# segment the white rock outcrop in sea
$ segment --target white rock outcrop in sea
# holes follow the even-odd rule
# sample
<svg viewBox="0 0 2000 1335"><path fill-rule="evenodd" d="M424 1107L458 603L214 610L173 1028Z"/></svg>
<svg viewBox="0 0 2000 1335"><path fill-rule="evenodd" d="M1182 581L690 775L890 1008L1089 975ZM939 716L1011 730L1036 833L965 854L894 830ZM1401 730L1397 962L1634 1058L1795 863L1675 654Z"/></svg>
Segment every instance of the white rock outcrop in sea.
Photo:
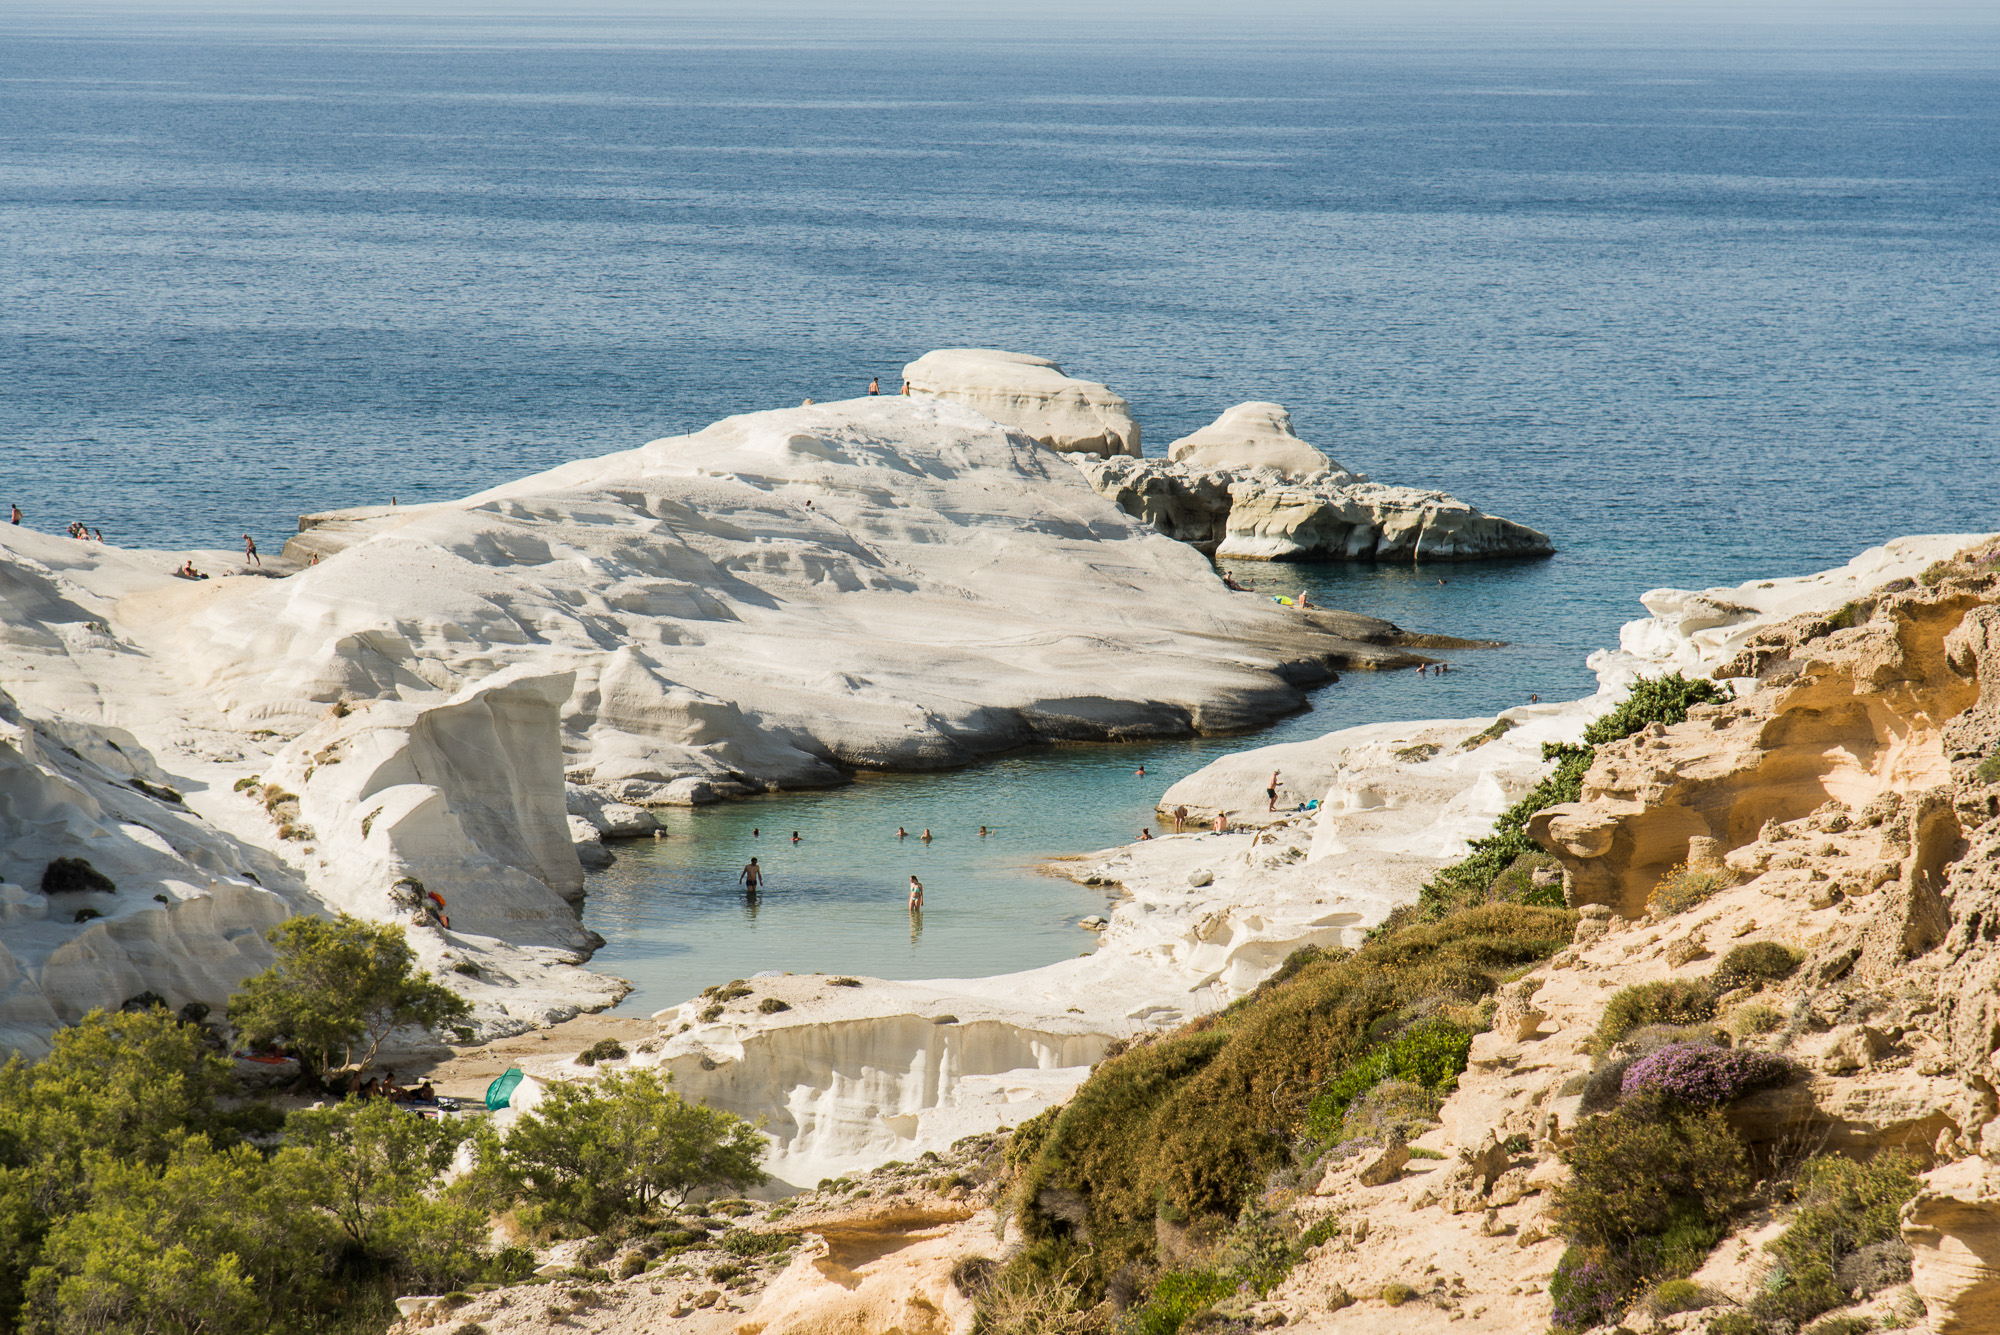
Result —
<svg viewBox="0 0 2000 1335"><path fill-rule="evenodd" d="M291 913L344 911L407 924L422 961L472 998L482 1033L509 1033L616 999L623 985L577 967L594 943L569 906L610 838L650 833L654 818L623 803L694 803L780 786L840 783L848 768L949 766L1031 740L1139 737L1243 729L1293 710L1337 667L1409 663L1393 626L1334 612L1298 613L1225 589L1204 560L1104 502L1061 457L965 406L932 398L896 397L731 418L701 433L574 464L454 502L330 515L287 547L303 565L246 572L228 553L141 553L0 525L0 719L0 915L0 1047L36 1048L54 1024L146 992L216 1006L268 957L261 933ZM117 892L39 889L50 863L74 855L111 878ZM170 573L190 556L215 578L187 581Z"/></svg>
<svg viewBox="0 0 2000 1335"><path fill-rule="evenodd" d="M1286 482L1266 470L1205 468L1192 461L1077 457L1072 460L1102 496L1165 534L1225 558L1271 560L1439 561L1541 556L1555 551L1549 536L1514 521L1484 513L1444 493L1372 483L1340 470L1301 482Z"/></svg>
<svg viewBox="0 0 2000 1335"><path fill-rule="evenodd" d="M1202 472L1269 473L1287 481L1300 482L1321 479L1344 485L1367 481L1365 477L1348 472L1323 452L1296 436L1289 412L1280 404L1258 401L1239 404L1225 411L1215 422L1168 445L1168 460Z"/></svg>
<svg viewBox="0 0 2000 1335"><path fill-rule="evenodd" d="M184 650L230 716L248 727L305 722L338 698L436 698L513 663L576 674L561 724L569 779L626 802L666 803L839 782L847 768L939 768L1033 741L1137 738L1241 729L1302 707L1298 685L1324 679L1331 668L1410 660L1395 649L1343 636L1334 624L1227 591L1204 560L1105 503L1060 457L958 403L899 395L729 418L700 433L565 466L455 502L317 516L286 552L331 557L190 619Z"/></svg>
<svg viewBox="0 0 2000 1335"><path fill-rule="evenodd" d="M1126 400L1099 383L1070 378L1055 362L1038 356L988 349L940 349L928 353L904 367L903 376L913 395L947 399L970 406L994 421L1016 428L1060 453L1140 456L1140 431Z"/></svg>

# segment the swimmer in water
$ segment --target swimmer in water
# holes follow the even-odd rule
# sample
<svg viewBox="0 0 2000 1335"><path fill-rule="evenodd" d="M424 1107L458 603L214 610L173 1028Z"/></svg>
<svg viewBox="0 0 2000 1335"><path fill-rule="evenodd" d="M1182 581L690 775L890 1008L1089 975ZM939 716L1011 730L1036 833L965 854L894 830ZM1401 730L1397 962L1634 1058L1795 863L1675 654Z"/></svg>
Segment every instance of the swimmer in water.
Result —
<svg viewBox="0 0 2000 1335"><path fill-rule="evenodd" d="M800 842L800 835L795 829L790 836L792 843L796 845Z"/></svg>
<svg viewBox="0 0 2000 1335"><path fill-rule="evenodd" d="M1135 776L1140 777L1144 777L1146 773L1146 768L1142 765L1134 771Z"/></svg>
<svg viewBox="0 0 2000 1335"><path fill-rule="evenodd" d="M923 842L928 843L932 841L932 835L927 826L920 837Z"/></svg>
<svg viewBox="0 0 2000 1335"><path fill-rule="evenodd" d="M978 832L981 837L986 837L989 833L988 827L981 825Z"/></svg>
<svg viewBox="0 0 2000 1335"><path fill-rule="evenodd" d="M899 826L897 832L897 838L902 839L907 838L907 830L903 827Z"/></svg>

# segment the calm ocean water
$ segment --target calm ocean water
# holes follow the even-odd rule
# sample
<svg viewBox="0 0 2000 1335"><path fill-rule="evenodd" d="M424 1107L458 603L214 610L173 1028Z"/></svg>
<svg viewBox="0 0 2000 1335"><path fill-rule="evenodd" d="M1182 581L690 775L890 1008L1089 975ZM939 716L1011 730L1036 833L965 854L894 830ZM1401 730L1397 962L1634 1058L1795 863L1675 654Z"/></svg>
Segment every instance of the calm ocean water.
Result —
<svg viewBox="0 0 2000 1335"><path fill-rule="evenodd" d="M1153 23L1129 30L1056 20L985 27L713 17L299 17L76 12L27 6L0 15L0 491L43 529L82 519L124 544L227 546L247 527L270 548L315 508L440 498L752 409L848 395L933 346L990 345L1044 353L1130 397L1154 451L1245 398L1285 402L1304 436L1378 479L1439 487L1553 533L1563 553L1547 563L1433 574L1320 567L1271 575L1416 627L1510 639L1424 698L1405 682L1342 682L1288 736L1398 714L1470 713L1589 687L1582 652L1611 640L1640 590L1810 570L1901 532L2000 527L2000 44L1993 29L1674 32L1561 28L1415 33L1242 22L1223 32ZM602 880L591 913L659 1001L752 963L935 974L1057 957L1075 947L1076 892L1020 874L1037 857L1126 836L1158 791L1095 783L1129 758L1064 750L944 783L819 796L789 810L858 828L983 807L1010 835L949 873L1014 915L957 941L936 910L916 955L827 959L843 883L899 903L903 864L863 842L821 863L825 898L788 918L774 889L754 923L709 884L740 861L739 813L689 816L688 855L647 850ZM1214 741L1155 762L1193 768Z"/></svg>

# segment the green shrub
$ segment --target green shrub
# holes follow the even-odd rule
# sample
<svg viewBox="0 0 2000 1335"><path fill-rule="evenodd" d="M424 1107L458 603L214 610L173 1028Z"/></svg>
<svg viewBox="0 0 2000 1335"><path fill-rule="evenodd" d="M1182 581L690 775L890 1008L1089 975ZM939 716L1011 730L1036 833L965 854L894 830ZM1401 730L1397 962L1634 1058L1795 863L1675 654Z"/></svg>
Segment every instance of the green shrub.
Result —
<svg viewBox="0 0 2000 1335"><path fill-rule="evenodd" d="M1656 884L1648 899L1648 910L1661 917L1674 916L1695 907L1719 891L1727 888L1734 883L1734 874L1725 869L1690 869L1682 864L1675 864Z"/></svg>
<svg viewBox="0 0 2000 1335"><path fill-rule="evenodd" d="M1767 1327L1753 1316L1741 1311L1732 1311L1723 1314L1709 1323L1707 1335L1769 1335Z"/></svg>
<svg viewBox="0 0 2000 1335"><path fill-rule="evenodd" d="M1390 1307L1399 1307L1416 1298L1419 1294L1411 1285L1398 1281L1392 1281L1384 1286L1380 1295L1383 1302Z"/></svg>
<svg viewBox="0 0 2000 1335"><path fill-rule="evenodd" d="M1712 1019L1715 1011L1715 993L1706 980L1663 980L1629 986L1616 992L1607 1004L1588 1048L1593 1055L1602 1057L1634 1030L1643 1026L1662 1025L1684 1026Z"/></svg>
<svg viewBox="0 0 2000 1335"><path fill-rule="evenodd" d="M709 1278L716 1283L727 1283L742 1277L745 1273L744 1268L737 1265L724 1263L709 1267L707 1273Z"/></svg>
<svg viewBox="0 0 2000 1335"><path fill-rule="evenodd" d="M1977 766L1975 774L1979 781L1986 784L2000 783L2000 745L1996 745L1995 749Z"/></svg>
<svg viewBox="0 0 2000 1335"><path fill-rule="evenodd" d="M1329 1143L1365 1138L1381 1141L1391 1134L1400 1135L1406 1142L1436 1123L1442 1095L1424 1084L1404 1079L1388 1079L1372 1087L1347 1106L1344 1116L1336 1125L1328 1115L1321 1126L1335 1125L1334 1134L1321 1133L1319 1138ZM1314 1135L1314 1118L1323 1114L1317 1106L1308 1113L1307 1135Z"/></svg>
<svg viewBox="0 0 2000 1335"><path fill-rule="evenodd" d="M1028 1243L1027 1264L1049 1279L1070 1264L1094 1302L1108 1279L1127 1265L1152 1266L1158 1217L1229 1221L1274 1170L1291 1164L1313 1100L1369 1058L1379 1063L1341 1092L1340 1109L1405 1063L1431 1082L1454 1075L1483 1000L1503 977L1566 946L1576 918L1566 911L1491 904L1392 931L1353 952L1311 960L1284 984L1253 1000L1101 1061L1067 1106L1044 1113L1018 1128L1005 1153L1015 1177L1010 1202ZM1436 1013L1387 1043L1373 1036L1378 1022L1423 1003Z"/></svg>
<svg viewBox="0 0 2000 1335"><path fill-rule="evenodd" d="M1798 968L1804 957L1802 952L1772 941L1762 941L1737 945L1727 952L1710 977L1716 992L1727 992L1741 987L1760 985L1788 978Z"/></svg>
<svg viewBox="0 0 2000 1335"><path fill-rule="evenodd" d="M1673 1279L1660 1283L1647 1297L1645 1305L1654 1316L1661 1317L1697 1310L1713 1304L1713 1299L1705 1288L1688 1279Z"/></svg>
<svg viewBox="0 0 2000 1335"><path fill-rule="evenodd" d="M685 1100L653 1071L612 1072L594 1083L550 1082L540 1103L521 1116L497 1152L494 1167L512 1198L535 1205L543 1219L558 1226L600 1231L615 1220L642 1217L660 1205L681 1206L691 1192L718 1185L744 1188L766 1180L757 1161L768 1140L751 1125L734 1115Z"/></svg>
<svg viewBox="0 0 2000 1335"><path fill-rule="evenodd" d="M1304 1132L1308 1138L1323 1143L1338 1139L1347 1110L1355 1100L1385 1080L1408 1084L1437 1095L1450 1093L1465 1068L1472 1035L1463 1027L1444 1020L1424 1021L1352 1063L1315 1096L1307 1110Z"/></svg>
<svg viewBox="0 0 2000 1335"><path fill-rule="evenodd" d="M1722 1220L1747 1196L1752 1183L1747 1154L1720 1110L1683 1108L1655 1095L1639 1095L1608 1115L1583 1120L1562 1157L1574 1176L1552 1194L1551 1216L1563 1235L1575 1243L1626 1248L1641 1238L1667 1238L1677 1232L1697 1232ZM1676 1277L1655 1271L1653 1278Z"/></svg>
<svg viewBox="0 0 2000 1335"><path fill-rule="evenodd" d="M1188 1319L1235 1292L1236 1281L1211 1270L1166 1273L1155 1283L1147 1300L1132 1319L1131 1328L1138 1335L1174 1335Z"/></svg>
<svg viewBox="0 0 2000 1335"><path fill-rule="evenodd" d="M760 1233L742 1229L732 1229L720 1240L722 1249L740 1257L749 1258L771 1255L798 1246L802 1235L795 1233Z"/></svg>
<svg viewBox="0 0 2000 1335"><path fill-rule="evenodd" d="M782 1012L792 1008L789 1004L775 997L765 997L759 1004L757 1009L760 1013L771 1014Z"/></svg>
<svg viewBox="0 0 2000 1335"><path fill-rule="evenodd" d="M724 1012L724 1006L720 1004L714 1004L705 1008L699 1012L698 1019L704 1023L712 1022L720 1017Z"/></svg>
<svg viewBox="0 0 2000 1335"><path fill-rule="evenodd" d="M1533 874L1538 870L1561 870L1561 861L1548 853L1536 852L1517 856L1494 880L1489 887L1491 898L1500 902L1540 902L1530 898L1537 895L1547 897L1553 890L1556 901L1552 906L1560 906L1560 886L1537 888L1533 882Z"/></svg>
<svg viewBox="0 0 2000 1335"><path fill-rule="evenodd" d="M1639 680L1634 683L1626 700L1587 727L1583 738L1587 745L1596 746L1625 738L1656 722L1669 726L1685 721L1690 709L1697 704L1722 703L1734 698L1729 691L1706 679L1687 679L1677 672L1657 678Z"/></svg>
<svg viewBox="0 0 2000 1335"><path fill-rule="evenodd" d="M626 1059L629 1054L622 1044L615 1038L606 1037L598 1041L578 1054L575 1060L580 1065L593 1066L600 1062Z"/></svg>
<svg viewBox="0 0 2000 1335"><path fill-rule="evenodd" d="M850 977L837 977L829 980L829 985L841 987L856 988L862 986L860 980Z"/></svg>
<svg viewBox="0 0 2000 1335"><path fill-rule="evenodd" d="M1731 1011L1724 1023L1725 1029L1734 1037L1741 1038L1769 1033L1779 1028L1784 1022L1784 1016L1774 1008L1760 1004L1750 1004L1737 1007Z"/></svg>
<svg viewBox="0 0 2000 1335"><path fill-rule="evenodd" d="M1765 1246L1779 1261L1764 1291L1751 1302L1751 1313L1767 1323L1788 1322L1795 1327L1850 1301L1848 1289L1838 1278L1840 1263L1864 1247L1898 1238L1899 1209L1918 1191L1917 1164L1905 1155L1881 1153L1863 1165L1836 1155L1818 1155L1803 1166L1795 1184L1798 1207L1785 1232Z"/></svg>

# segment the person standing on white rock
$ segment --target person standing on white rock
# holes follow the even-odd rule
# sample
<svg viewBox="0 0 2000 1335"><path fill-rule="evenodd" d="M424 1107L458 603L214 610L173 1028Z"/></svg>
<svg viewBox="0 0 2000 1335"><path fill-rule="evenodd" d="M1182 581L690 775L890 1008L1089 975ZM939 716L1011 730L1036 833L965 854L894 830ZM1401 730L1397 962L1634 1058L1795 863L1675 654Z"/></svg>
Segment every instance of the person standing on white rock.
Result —
<svg viewBox="0 0 2000 1335"><path fill-rule="evenodd" d="M1274 770L1267 788L1267 812L1275 810L1275 805L1278 793L1279 773Z"/></svg>
<svg viewBox="0 0 2000 1335"><path fill-rule="evenodd" d="M261 568L261 561L253 537L246 533L243 538L246 559Z"/></svg>

